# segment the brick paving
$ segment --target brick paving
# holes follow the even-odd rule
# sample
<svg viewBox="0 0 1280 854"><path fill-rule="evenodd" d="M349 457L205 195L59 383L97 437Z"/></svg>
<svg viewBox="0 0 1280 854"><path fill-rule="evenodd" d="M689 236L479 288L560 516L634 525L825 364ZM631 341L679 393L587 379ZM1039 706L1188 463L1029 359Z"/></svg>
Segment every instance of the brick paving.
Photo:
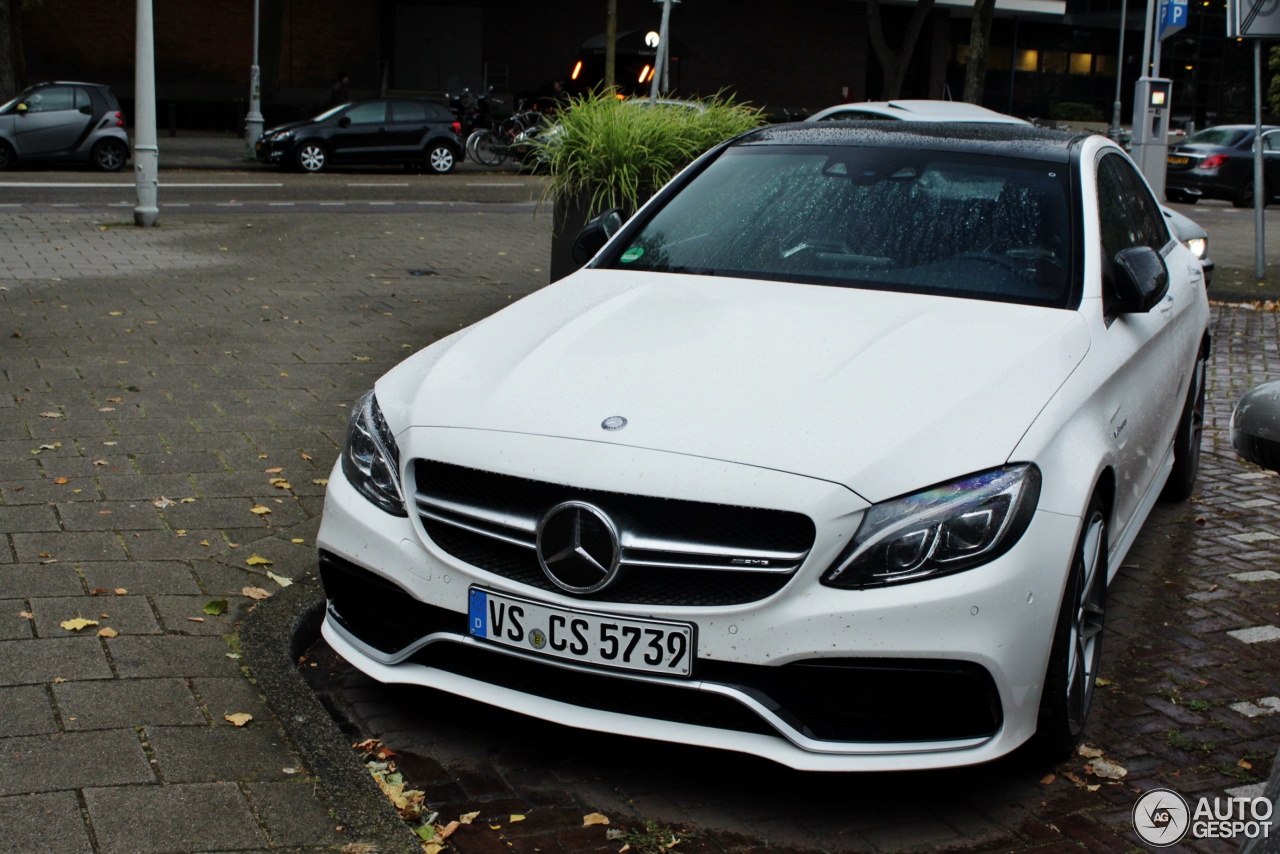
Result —
<svg viewBox="0 0 1280 854"><path fill-rule="evenodd" d="M497 205L461 214L434 209L390 218L371 214L163 215L159 229L123 227L116 212L30 211L0 214L0 751L0 852L144 852L334 850L360 838L337 829L343 809L318 795L315 776L237 659L236 624L254 605L244 588L280 589L265 570L303 582L315 569L314 541L326 478L343 436L350 403L402 355L473 321L545 282L545 232L524 207ZM203 610L213 600L227 600L227 613L214 617ZM60 625L79 616L97 623L76 632ZM237 711L254 715L243 729L223 719ZM290 480L287 489L272 484L273 469ZM254 555L273 561L269 566L246 565Z"/></svg>
<svg viewBox="0 0 1280 854"><path fill-rule="evenodd" d="M314 582L314 539L325 479L341 442L349 403L404 354L483 316L545 282L546 232L524 207L494 206L485 211L339 214L238 213L162 216L162 228L138 231L86 210L0 212L0 745L0 852L58 851L137 852L336 850L360 838L338 828L344 804L328 799L289 729L236 660L238 621L256 607L243 588L280 589L265 573ZM1088 775L1085 758L1048 769L1015 757L983 767L931 774L801 775L746 757L567 730L431 692L373 685L314 647L303 666L350 735L378 736L401 754L400 766L445 818L479 809L483 817L451 840L458 851L616 851L623 844L580 818L598 810L632 831L651 821L697 834L675 849L728 852L934 850L1134 850L1129 814L1138 792L1162 784L1190 796L1260 788L1280 739L1280 686L1273 628L1280 625L1280 506L1275 478L1236 460L1225 432L1232 402L1248 387L1279 374L1277 314L1234 307L1215 308L1209 420L1199 490L1186 505L1157 508L1111 590L1104 678L1086 740L1129 772L1119 783ZM228 711L255 715L242 730L223 720ZM99 623L77 632L61 626L76 616ZM1195 843L1189 850L1227 851L1228 843ZM229 603L221 617L202 610L219 598ZM245 564L255 554L274 562L266 567ZM275 467L291 486L274 487Z"/></svg>

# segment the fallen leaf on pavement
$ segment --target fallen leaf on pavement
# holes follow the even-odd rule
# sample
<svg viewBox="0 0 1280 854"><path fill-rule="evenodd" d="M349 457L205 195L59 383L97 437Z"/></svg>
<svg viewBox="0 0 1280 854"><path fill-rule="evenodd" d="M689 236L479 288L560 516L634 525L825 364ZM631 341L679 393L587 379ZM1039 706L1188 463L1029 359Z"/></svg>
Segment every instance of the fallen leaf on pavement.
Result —
<svg viewBox="0 0 1280 854"><path fill-rule="evenodd" d="M307 461L311 461L314 459L310 455L304 452L300 452L300 458Z"/></svg>
<svg viewBox="0 0 1280 854"><path fill-rule="evenodd" d="M163 496L157 500L152 502L154 506L160 509L165 509L175 503L173 501Z"/></svg>
<svg viewBox="0 0 1280 854"><path fill-rule="evenodd" d="M1237 766L1247 770L1251 770L1254 766L1246 759L1241 758L1237 764Z"/></svg>
<svg viewBox="0 0 1280 854"><path fill-rule="evenodd" d="M207 603L202 609L205 614L212 616L218 616L226 612L228 605L228 601L222 599L218 600L213 600Z"/></svg>
<svg viewBox="0 0 1280 854"><path fill-rule="evenodd" d="M275 467L264 470L264 473L273 474L278 474L283 471L283 467Z"/></svg>
<svg viewBox="0 0 1280 854"><path fill-rule="evenodd" d="M205 622L205 619L201 617L188 617L187 620L192 622L203 623Z"/></svg>
<svg viewBox="0 0 1280 854"><path fill-rule="evenodd" d="M247 586L241 589L241 594L246 597L256 600L262 600L270 597L270 592L260 587L251 587Z"/></svg>
<svg viewBox="0 0 1280 854"><path fill-rule="evenodd" d="M526 816L522 814L511 814L509 818L509 823L514 823L524 821L526 818Z"/></svg>
<svg viewBox="0 0 1280 854"><path fill-rule="evenodd" d="M311 481L315 485L325 486L329 483L327 478L318 478Z"/></svg>
<svg viewBox="0 0 1280 854"><path fill-rule="evenodd" d="M1128 770L1117 764L1104 759L1097 759L1092 764L1092 768L1085 770L1090 770L1093 775L1106 779L1112 779L1117 780L1127 776Z"/></svg>
<svg viewBox="0 0 1280 854"><path fill-rule="evenodd" d="M583 825L584 827L596 825L607 825L610 823L608 817L600 813L592 813L583 817Z"/></svg>
<svg viewBox="0 0 1280 854"><path fill-rule="evenodd" d="M1053 783L1056 779L1056 774L1051 773L1044 776L1039 782L1043 785L1049 785Z"/></svg>
<svg viewBox="0 0 1280 854"><path fill-rule="evenodd" d="M242 727L252 720L253 716L247 713L236 713L232 714L224 714L224 719L237 727Z"/></svg>
<svg viewBox="0 0 1280 854"><path fill-rule="evenodd" d="M110 463L105 459L97 459L99 460L94 460L92 464L96 466L106 466Z"/></svg>
<svg viewBox="0 0 1280 854"><path fill-rule="evenodd" d="M437 835L438 840L443 841L453 834L461 825L460 821L455 820L439 828Z"/></svg>
<svg viewBox="0 0 1280 854"><path fill-rule="evenodd" d="M293 584L293 580L290 578L278 575L272 572L268 571L267 576L274 581L281 587L287 587Z"/></svg>
<svg viewBox="0 0 1280 854"><path fill-rule="evenodd" d="M99 625L98 621L94 620L88 620L78 617L73 619L61 622L60 626L69 631L79 631L87 627Z"/></svg>
<svg viewBox="0 0 1280 854"><path fill-rule="evenodd" d="M259 515L265 515L271 512L270 508L267 507L260 504L255 504L250 510L250 512Z"/></svg>
<svg viewBox="0 0 1280 854"><path fill-rule="evenodd" d="M266 566L273 565L273 561L267 558L260 556L255 553L244 562L250 566Z"/></svg>
<svg viewBox="0 0 1280 854"><path fill-rule="evenodd" d="M290 543L297 544L304 544L305 540L302 538L293 538Z"/></svg>
<svg viewBox="0 0 1280 854"><path fill-rule="evenodd" d="M39 413L40 417L51 418L61 418L65 417L63 413L59 412L51 411Z"/></svg>
<svg viewBox="0 0 1280 854"><path fill-rule="evenodd" d="M1106 687L1112 684L1112 680L1100 677L1095 680L1095 685L1102 687Z"/></svg>
<svg viewBox="0 0 1280 854"><path fill-rule="evenodd" d="M69 481L68 477L62 476L54 479L53 483L57 485L66 485Z"/></svg>
<svg viewBox="0 0 1280 854"><path fill-rule="evenodd" d="M128 593L127 588L115 588L113 592L117 595L122 596Z"/></svg>
<svg viewBox="0 0 1280 854"><path fill-rule="evenodd" d="M461 815L459 818L459 823L470 825L480 814L479 810Z"/></svg>
<svg viewBox="0 0 1280 854"><path fill-rule="evenodd" d="M208 547L210 546L210 542L206 539L200 541L199 545L200 545L204 547Z"/></svg>
<svg viewBox="0 0 1280 854"><path fill-rule="evenodd" d="M26 611L21 611L18 615L22 618L30 619L34 619L34 614L30 612Z"/></svg>
<svg viewBox="0 0 1280 854"><path fill-rule="evenodd" d="M105 638L112 638L117 637L119 633L115 630L109 627L103 627L97 632L97 636Z"/></svg>
<svg viewBox="0 0 1280 854"><path fill-rule="evenodd" d="M1087 758L1097 758L1103 756L1103 751L1085 744L1081 744L1077 749L1077 754L1082 757Z"/></svg>
<svg viewBox="0 0 1280 854"><path fill-rule="evenodd" d="M187 504L196 502L197 499L193 497L188 497L180 499L180 503Z"/></svg>

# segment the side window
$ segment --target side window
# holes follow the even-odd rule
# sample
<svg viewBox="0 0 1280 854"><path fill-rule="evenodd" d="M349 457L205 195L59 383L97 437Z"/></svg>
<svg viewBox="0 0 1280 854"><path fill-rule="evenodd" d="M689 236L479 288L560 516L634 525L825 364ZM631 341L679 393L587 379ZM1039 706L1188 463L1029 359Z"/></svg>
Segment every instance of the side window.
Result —
<svg viewBox="0 0 1280 854"><path fill-rule="evenodd" d="M420 123L427 121L427 106L424 102L406 101L394 101L391 105L393 122Z"/></svg>
<svg viewBox="0 0 1280 854"><path fill-rule="evenodd" d="M89 92L80 88L74 89L75 97L74 108L83 112L91 112L92 106L92 99Z"/></svg>
<svg viewBox="0 0 1280 854"><path fill-rule="evenodd" d="M379 124L385 122L386 112L386 102L378 101L358 105L348 110L345 115L350 119L352 124Z"/></svg>
<svg viewBox="0 0 1280 854"><path fill-rule="evenodd" d="M75 90L69 87L61 86L52 86L40 90L29 97L27 101L29 112L47 112L69 110L75 109Z"/></svg>
<svg viewBox="0 0 1280 854"><path fill-rule="evenodd" d="M1169 232L1159 207L1132 165L1124 158L1115 154L1106 154L1098 166L1098 184L1100 219L1105 256L1112 259L1117 251L1137 245L1145 245L1159 251L1170 241Z"/></svg>
<svg viewBox="0 0 1280 854"><path fill-rule="evenodd" d="M1263 148L1264 152L1275 152L1280 151L1280 132L1269 132L1263 136Z"/></svg>

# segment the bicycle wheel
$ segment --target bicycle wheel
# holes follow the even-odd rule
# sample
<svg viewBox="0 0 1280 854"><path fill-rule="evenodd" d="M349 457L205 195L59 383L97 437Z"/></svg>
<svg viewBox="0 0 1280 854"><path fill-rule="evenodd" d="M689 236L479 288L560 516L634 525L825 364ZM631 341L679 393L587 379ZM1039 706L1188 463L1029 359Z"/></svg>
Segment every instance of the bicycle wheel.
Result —
<svg viewBox="0 0 1280 854"><path fill-rule="evenodd" d="M464 144L465 157L479 163L476 153L476 145L480 137L484 135L487 131L484 129L475 129L467 138Z"/></svg>
<svg viewBox="0 0 1280 854"><path fill-rule="evenodd" d="M473 156L476 162L489 166L496 166L502 164L508 157L508 148L498 134L485 130L479 135L474 146Z"/></svg>

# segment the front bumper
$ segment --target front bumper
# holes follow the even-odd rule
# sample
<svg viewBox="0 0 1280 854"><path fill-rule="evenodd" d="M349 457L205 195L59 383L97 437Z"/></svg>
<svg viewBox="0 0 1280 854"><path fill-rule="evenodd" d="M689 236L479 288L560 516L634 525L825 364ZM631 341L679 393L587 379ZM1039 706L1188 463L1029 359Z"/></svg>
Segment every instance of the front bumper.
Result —
<svg viewBox="0 0 1280 854"><path fill-rule="evenodd" d="M782 591L759 601L717 608L607 603L531 588L461 562L431 543L419 518L394 518L371 507L336 468L331 478L319 541L330 608L322 632L334 649L374 679L428 686L570 726L752 753L805 770L880 770L947 767L984 762L1010 752L1032 735L1065 571L1080 523L1070 517L1039 511L1018 545L994 562L956 575L894 587L845 591L822 586L817 580L851 536L866 505L844 487L813 479L648 451L525 436L489 435L490 460L539 460L538 476L555 482L583 481L583 473L645 471L644 484L680 498L719 498L750 506L784 506L810 515L819 533L808 559ZM620 672L562 662L489 644L467 636L468 590L474 585L567 607L696 624L697 662L689 679ZM464 447L455 463L477 465Z"/></svg>

